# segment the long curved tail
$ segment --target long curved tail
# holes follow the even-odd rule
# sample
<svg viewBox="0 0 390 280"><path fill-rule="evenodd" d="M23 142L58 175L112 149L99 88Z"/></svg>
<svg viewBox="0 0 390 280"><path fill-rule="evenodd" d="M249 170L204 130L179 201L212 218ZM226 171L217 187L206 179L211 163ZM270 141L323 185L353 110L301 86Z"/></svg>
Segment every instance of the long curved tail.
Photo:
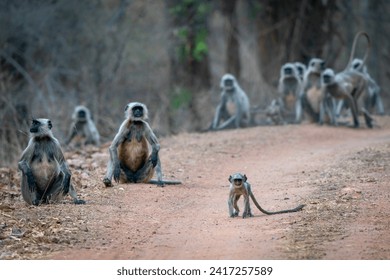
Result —
<svg viewBox="0 0 390 280"><path fill-rule="evenodd" d="M251 198L257 208L263 213L268 215L279 214L293 212L297 212L301 210L302 210L305 205L300 205L292 209L283 210L279 211L271 212L266 210L261 207L255 198L252 192L251 191L250 196Z"/></svg>
<svg viewBox="0 0 390 280"><path fill-rule="evenodd" d="M175 185L182 184L182 182L180 181L168 181L164 180L160 181L152 179L153 180L148 181L149 184L165 185Z"/></svg>
<svg viewBox="0 0 390 280"><path fill-rule="evenodd" d="M348 69L351 67L353 59L354 59L356 49L356 45L359 38L362 36L366 37L367 41L367 48L364 56L362 60L362 65L361 63L360 68L363 67L367 59L370 47L370 40L369 36L366 32L362 31L356 34L354 39L350 56L349 61L345 69L347 70ZM356 69L359 70L361 69Z"/></svg>

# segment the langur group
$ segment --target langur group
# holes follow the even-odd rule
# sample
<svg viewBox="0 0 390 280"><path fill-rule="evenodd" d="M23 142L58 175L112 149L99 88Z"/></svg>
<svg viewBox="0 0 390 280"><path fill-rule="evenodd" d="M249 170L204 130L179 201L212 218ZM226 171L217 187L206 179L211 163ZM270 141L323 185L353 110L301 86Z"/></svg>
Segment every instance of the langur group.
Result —
<svg viewBox="0 0 390 280"><path fill-rule="evenodd" d="M384 115L384 108L380 92L380 88L376 81L369 74L366 64L371 42L367 32L358 32L354 39L348 63L344 70L337 72L327 66L324 59L316 57L311 58L307 65L297 61L287 62L281 66L277 89L277 95L272 98L270 103L263 110L258 107L251 107L251 103L247 94L240 85L236 77L231 74L224 74L219 82L221 91L219 101L216 107L214 116L210 125L208 131L243 128L254 125L265 124L299 124L304 120L320 124L341 125L340 116L343 109L349 111L352 118L352 127L356 128L360 126L359 116L363 115L367 127L372 128L374 124L374 120L371 114L375 113ZM355 57L357 43L360 38L366 39L367 46L363 59ZM259 122L253 116L261 111L264 115L265 119Z"/></svg>
<svg viewBox="0 0 390 280"><path fill-rule="evenodd" d="M268 124L302 123L303 118L321 124L327 123L337 125L342 109L350 110L354 128L359 127L359 115L363 114L367 127L373 127L373 119L371 115L375 110L379 114L385 114L378 85L368 72L366 64L371 41L367 33L359 32L354 39L348 63L342 71L338 72L328 67L322 58L312 58L307 65L297 61L286 63L281 67L277 90L278 94L264 111ZM124 113L125 117L121 124L108 149L109 158L105 175L102 182L105 187L113 187L113 181L120 184L135 183L156 184L160 186L178 184L182 182L163 179L160 156L160 143L149 123L147 106L139 102L130 102L125 107ZM72 182L71 172L62 151L60 143L53 135L51 120L44 118L32 119L29 143L22 153L18 166L21 173L21 194L26 203L37 206L43 204L59 202L68 195L72 198L74 204L86 204L84 200L80 199ZM247 93L242 89L236 77L231 74L224 74L220 81L220 98L208 131L245 128L253 124L253 113ZM228 178L230 185L228 204L229 217L237 217L239 213L238 201L242 195L244 200L243 218L252 217L253 213L250 204L251 200L262 213L269 215L302 211L304 204L291 209L275 211L264 210L257 201L246 175L241 173L234 173ZM94 145L99 146L101 142L99 133L89 109L81 105L75 107L67 137L63 142L67 146L74 142L74 146ZM357 42L361 37L367 40L367 51L362 59L354 57ZM364 101L362 109L358 106L360 98ZM156 173L157 179L152 179Z"/></svg>
<svg viewBox="0 0 390 280"><path fill-rule="evenodd" d="M324 60L320 58L312 58L309 62L307 66L299 62L286 63L281 67L278 88L279 98L284 101L281 110L284 118L295 109L295 118L286 119L288 123L299 123L305 118L312 122L320 124L328 123L332 125L338 125L341 112L343 108L349 110L352 117L352 127L360 127L359 116L363 115L367 127L373 128L373 119L371 115L376 109L376 114L384 114L383 103L380 94L380 87L373 78L369 75L366 64L367 59L370 47L370 39L367 33L361 32L356 34L353 42L349 60L345 69L337 73L331 68L327 68ZM357 43L360 38L365 38L367 43L366 51L362 59L354 57ZM295 102L295 107L291 105Z"/></svg>

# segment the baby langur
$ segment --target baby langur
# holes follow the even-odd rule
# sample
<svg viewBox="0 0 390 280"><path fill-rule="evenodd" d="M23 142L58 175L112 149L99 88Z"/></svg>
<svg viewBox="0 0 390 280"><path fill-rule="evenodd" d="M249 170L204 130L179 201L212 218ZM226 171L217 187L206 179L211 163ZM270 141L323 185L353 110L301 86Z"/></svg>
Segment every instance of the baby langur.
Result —
<svg viewBox="0 0 390 280"><path fill-rule="evenodd" d="M160 149L160 145L157 138L148 123L148 111L146 106L142 103L136 102L132 102L127 105L125 109L125 119L121 125L109 148L110 160L107 167L107 172L103 180L106 187L112 187L112 176L116 182L127 183L150 183L157 184L161 186L165 184L182 184L178 181L163 181L162 176L161 165L158 153ZM149 179L153 177L155 169L157 174L157 181Z"/></svg>
<svg viewBox="0 0 390 280"><path fill-rule="evenodd" d="M70 132L68 137L65 143L68 145L72 140L75 136L79 136L84 142L84 145L90 144L100 146L100 136L98 131L91 117L91 114L88 108L84 106L76 106L73 113L72 118L72 123L70 127Z"/></svg>
<svg viewBox="0 0 390 280"><path fill-rule="evenodd" d="M30 129L31 136L27 147L23 152L20 160L18 166L22 173L21 185L22 197L29 204L37 205L44 203L56 202L68 194L72 197L75 204L84 204L86 201L78 199L77 194L71 182L71 173L63 155L59 142L53 135L51 130L52 124L50 119L33 119Z"/></svg>
<svg viewBox="0 0 390 280"><path fill-rule="evenodd" d="M296 66L294 63L285 63L281 68L280 73L280 77L278 85L278 91L282 96L283 103L284 109L284 119L290 122L292 118L297 124L301 121L302 109L300 94L302 90L302 84L301 80L300 75Z"/></svg>
<svg viewBox="0 0 390 280"><path fill-rule="evenodd" d="M219 130L232 127L239 128L242 126L248 126L250 123L250 105L249 100L245 92L242 90L234 76L230 74L225 74L221 79L220 86L222 90L221 95L220 102L217 107L213 121L211 125L211 130ZM229 109L230 105L234 105L234 114L229 113ZM220 124L221 120L223 122Z"/></svg>
<svg viewBox="0 0 390 280"><path fill-rule="evenodd" d="M228 204L229 212L230 217L237 217L239 213L239 209L237 203L242 194L244 198L244 210L242 216L244 218L249 217L253 217L250 205L250 197L254 203L259 210L265 214L269 215L285 213L301 211L305 205L300 205L296 208L272 212L264 210L259 204L254 196L250 185L245 174L235 173L229 176L230 188Z"/></svg>
<svg viewBox="0 0 390 280"><path fill-rule="evenodd" d="M279 99L274 99L272 100L270 105L268 105L265 111L265 114L267 118L266 122L268 123L266 124L276 124L274 125L284 124L283 109L283 102L280 97Z"/></svg>

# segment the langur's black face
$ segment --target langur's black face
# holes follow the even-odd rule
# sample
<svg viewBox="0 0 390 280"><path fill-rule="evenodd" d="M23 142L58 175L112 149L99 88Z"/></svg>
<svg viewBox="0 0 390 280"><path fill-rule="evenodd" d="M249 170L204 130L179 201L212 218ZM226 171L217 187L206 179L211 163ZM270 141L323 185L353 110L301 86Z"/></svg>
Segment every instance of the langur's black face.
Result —
<svg viewBox="0 0 390 280"><path fill-rule="evenodd" d="M47 127L50 131L52 127L52 124L50 120L43 120L46 121L42 123L40 120L33 119L35 120L32 120L32 123L30 127L30 132L33 133L38 133L41 126L44 126L47 121Z"/></svg>
<svg viewBox="0 0 390 280"><path fill-rule="evenodd" d="M232 79L225 79L224 84L225 87L229 88L233 87L234 83Z"/></svg>
<svg viewBox="0 0 390 280"><path fill-rule="evenodd" d="M85 110L79 110L78 113L78 119L85 119L86 118L86 114Z"/></svg>
<svg viewBox="0 0 390 280"><path fill-rule="evenodd" d="M240 185L244 184L242 183L247 181L247 178L245 174L237 173L234 174L229 176L229 182L237 186L242 186Z"/></svg>
<svg viewBox="0 0 390 280"><path fill-rule="evenodd" d="M293 74L293 70L292 67L285 67L284 70L284 74L287 75L292 75Z"/></svg>
<svg viewBox="0 0 390 280"><path fill-rule="evenodd" d="M31 125L30 128L30 132L33 133L37 133L41 124L39 121L35 120L33 120Z"/></svg>
<svg viewBox="0 0 390 280"><path fill-rule="evenodd" d="M321 70L325 70L325 61L318 59L316 59L310 62L310 66L312 69Z"/></svg>
<svg viewBox="0 0 390 280"><path fill-rule="evenodd" d="M327 74L326 74L324 75L323 76L323 81L326 85L327 84L331 83L332 79L332 76Z"/></svg>
<svg viewBox="0 0 390 280"><path fill-rule="evenodd" d="M243 181L243 179L234 179L234 185L239 186L241 186Z"/></svg>
<svg viewBox="0 0 390 280"><path fill-rule="evenodd" d="M144 114L144 112L142 106L136 106L132 108L132 111L133 117L138 118L142 118Z"/></svg>
<svg viewBox="0 0 390 280"><path fill-rule="evenodd" d="M357 62L353 64L353 68L356 69L360 67L361 63Z"/></svg>

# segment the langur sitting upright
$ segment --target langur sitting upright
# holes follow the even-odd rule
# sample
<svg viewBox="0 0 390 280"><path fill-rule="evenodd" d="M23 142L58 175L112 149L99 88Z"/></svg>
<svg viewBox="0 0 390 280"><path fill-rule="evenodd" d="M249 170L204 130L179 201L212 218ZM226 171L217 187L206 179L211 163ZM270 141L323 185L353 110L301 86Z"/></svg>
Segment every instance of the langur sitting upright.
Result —
<svg viewBox="0 0 390 280"><path fill-rule="evenodd" d="M103 180L106 187L112 187L112 176L116 182L127 183L153 183L162 186L165 184L182 184L178 181L163 181L160 161L159 156L160 145L158 140L148 122L148 111L146 106L142 103L136 102L132 102L127 105L125 109L125 119L121 125L109 148L110 160L107 167L107 172ZM157 174L157 181L149 179L153 177L155 169Z"/></svg>
<svg viewBox="0 0 390 280"><path fill-rule="evenodd" d="M72 117L72 123L70 129L69 135L65 143L67 145L78 135L80 139L78 141L82 140L84 145L90 144L98 146L100 145L100 136L98 131L91 117L91 114L88 108L80 105L75 107Z"/></svg>
<svg viewBox="0 0 390 280"><path fill-rule="evenodd" d="M220 102L217 107L213 121L211 125L211 130L219 130L227 128L239 128L243 126L248 126L250 123L250 105L249 100L245 92L241 88L233 75L229 74L225 74L221 79L220 86L222 90L221 95ZM229 111L230 104L234 106L234 114ZM219 122L224 121L221 123Z"/></svg>
<svg viewBox="0 0 390 280"><path fill-rule="evenodd" d="M31 136L27 147L23 152L17 167L22 171L21 189L23 199L29 204L38 205L42 203L49 203L58 201L64 196L68 194L72 197L75 204L84 204L86 201L78 199L77 194L71 182L71 174L58 141L53 135L51 130L52 124L50 119L33 119L30 129Z"/></svg>

